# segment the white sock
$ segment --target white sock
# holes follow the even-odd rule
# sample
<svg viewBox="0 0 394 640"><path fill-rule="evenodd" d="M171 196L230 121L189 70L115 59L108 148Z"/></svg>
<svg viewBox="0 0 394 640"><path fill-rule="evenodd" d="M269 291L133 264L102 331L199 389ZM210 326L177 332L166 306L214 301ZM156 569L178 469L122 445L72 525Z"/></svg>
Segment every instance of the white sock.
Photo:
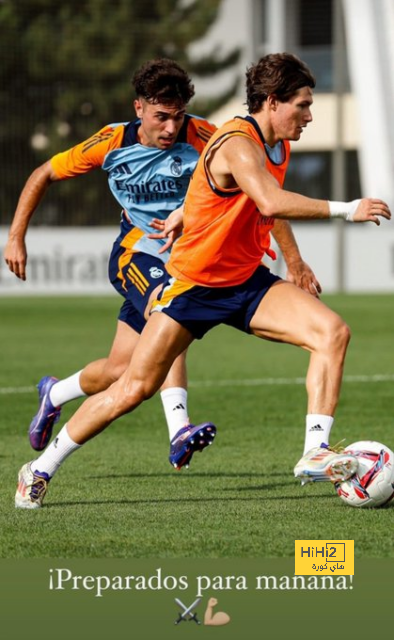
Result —
<svg viewBox="0 0 394 640"><path fill-rule="evenodd" d="M320 446L322 443L329 444L329 437L334 418L330 416L318 414L308 414L306 417L306 428L304 448L304 454L311 449Z"/></svg>
<svg viewBox="0 0 394 640"><path fill-rule="evenodd" d="M80 377L82 370L65 379L61 380L54 384L49 393L49 399L54 407L59 407L71 400L81 397L86 396L80 385Z"/></svg>
<svg viewBox="0 0 394 640"><path fill-rule="evenodd" d="M41 456L31 463L31 468L33 472L37 471L46 473L51 477L53 476L67 457L82 446L74 442L70 437L67 430L67 425L65 425L56 437L50 444Z"/></svg>
<svg viewBox="0 0 394 640"><path fill-rule="evenodd" d="M176 387L172 388L166 389L161 392L161 397L169 432L170 441L179 430L189 422L187 407L187 390L180 387Z"/></svg>

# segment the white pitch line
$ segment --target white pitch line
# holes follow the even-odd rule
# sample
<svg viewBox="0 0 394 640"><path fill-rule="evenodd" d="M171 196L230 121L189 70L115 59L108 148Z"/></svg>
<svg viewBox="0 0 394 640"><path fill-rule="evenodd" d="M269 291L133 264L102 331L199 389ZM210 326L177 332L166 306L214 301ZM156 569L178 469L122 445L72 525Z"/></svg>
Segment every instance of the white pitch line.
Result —
<svg viewBox="0 0 394 640"><path fill-rule="evenodd" d="M270 378L231 380L215 380L193 381L188 382L190 387L226 387L249 386L263 386L286 385L305 385L305 378L299 377L295 378ZM344 376L343 381L345 383L368 383L389 382L394 381L394 374L377 374L372 376L362 375L354 375Z"/></svg>
<svg viewBox="0 0 394 640"><path fill-rule="evenodd" d="M236 380L238 379L208 380L190 381L188 386L193 388L204 387L243 387L264 386L287 385L305 385L305 378L299 377L294 378L268 378L246 379ZM367 383L394 382L394 374L377 374L373 375L352 375L344 376L343 383ZM25 387L0 387L0 395L27 394L38 391L35 386L27 386Z"/></svg>
<svg viewBox="0 0 394 640"><path fill-rule="evenodd" d="M26 387L0 387L0 394L4 395L21 394L31 393L38 390L33 386L28 386Z"/></svg>

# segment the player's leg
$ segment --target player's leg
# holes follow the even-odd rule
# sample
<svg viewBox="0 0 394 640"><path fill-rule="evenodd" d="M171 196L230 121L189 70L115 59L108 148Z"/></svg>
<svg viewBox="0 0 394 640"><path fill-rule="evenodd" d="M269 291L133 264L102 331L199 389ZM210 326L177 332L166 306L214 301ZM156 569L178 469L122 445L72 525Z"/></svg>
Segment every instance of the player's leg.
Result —
<svg viewBox="0 0 394 640"><path fill-rule="evenodd" d="M128 366L135 346L140 335L130 326L126 322L119 320L117 324L117 328L113 343L108 357L100 359L88 364L85 368L60 381L52 376L46 376L38 382L39 398L39 408L29 427L29 437L31 446L36 450L43 450L47 445L51 437L54 424L59 420L62 406L71 400L96 393L105 389L118 379Z"/></svg>
<svg viewBox="0 0 394 640"><path fill-rule="evenodd" d="M170 442L169 462L175 468L179 470L183 467L188 468L195 451L202 451L208 446L212 444L216 434L216 427L210 422L200 423L196 425L191 423L188 416L187 399L187 378L186 359L187 351L185 350L174 361L160 390L161 399L168 427ZM163 283L161 280L159 285L151 289L144 312L144 319L148 320L153 304L162 290ZM150 256L138 255L136 262L147 281L151 279L152 266L146 267L153 258ZM153 271L156 275L160 265Z"/></svg>
<svg viewBox="0 0 394 640"><path fill-rule="evenodd" d="M210 422L191 424L188 416L187 399L186 351L184 351L174 361L161 388L161 398L168 428L170 443L169 461L176 469L180 469L184 466L188 467L194 453L202 450L211 444L216 434L216 427ZM138 339L138 335L127 351L122 350L122 337L124 332L121 332L111 352L112 358L108 364L113 363L118 364L118 369L112 368L114 379L105 378L108 382L104 388L106 388L124 372L129 364ZM151 295L148 304L149 310L153 299L156 299L158 292L161 288L161 284ZM133 323L129 312L129 323ZM137 326L135 320L133 325Z"/></svg>
<svg viewBox="0 0 394 640"><path fill-rule="evenodd" d="M167 423L169 432L170 440L175 436L176 432L190 422L189 420L187 406L187 375L186 358L187 352L185 351L175 360L160 390L160 394Z"/></svg>
<svg viewBox="0 0 394 640"><path fill-rule="evenodd" d="M39 458L23 466L19 473L19 481L15 501L16 507L27 508L39 508L47 490L47 484L67 457L82 446L86 442L97 435L119 416L132 411L145 400L152 396L162 385L175 359L186 349L193 339L192 334L178 323L164 314L153 314L150 321L141 335L128 368L120 378L106 390L90 397L84 402L67 424Z"/></svg>
<svg viewBox="0 0 394 640"><path fill-rule="evenodd" d="M83 391L83 395L92 395L106 389L122 375L127 368L140 335L124 322L119 321L116 335L108 358L95 361L87 365L80 373L79 378L80 386ZM170 370L166 379L161 388L161 398L169 432L170 440L174 437L177 431L189 423L187 408L187 388L186 351L176 359ZM60 395L65 387L66 380L57 383L51 390L51 400L57 399L59 407L70 399Z"/></svg>
<svg viewBox="0 0 394 640"><path fill-rule="evenodd" d="M194 340L190 332L165 314L153 314L142 333L136 346L130 363L127 369L119 379L105 391L88 398L79 408L69 422L69 432L75 442L82 444L105 428L118 417L132 411L144 401L154 395L163 383L174 361L189 345Z"/></svg>
<svg viewBox="0 0 394 640"><path fill-rule="evenodd" d="M273 285L261 301L250 323L250 330L256 336L299 346L310 352L310 361L306 381L308 396L308 413L328 415L333 415L337 406L341 384L345 356L350 336L349 328L339 316L320 301L290 283L281 281Z"/></svg>
<svg viewBox="0 0 394 640"><path fill-rule="evenodd" d="M85 395L92 395L106 389L121 376L129 364L135 347L139 338L139 333L133 327L122 321L118 321L116 333L108 357L93 362L87 365L81 372L80 379L80 383Z"/></svg>
<svg viewBox="0 0 394 640"><path fill-rule="evenodd" d="M54 424L59 420L62 405L71 400L86 395L92 395L106 389L121 376L128 366L140 335L131 325L138 329L146 323L126 301L122 308L122 316L126 321L119 320L115 337L109 356L91 363L81 371L63 380L47 376L39 384L39 409L30 426L29 436L32 447L40 452L46 447L51 437ZM188 416L187 395L186 351L175 360L161 389L161 398L168 428L170 443L169 461L177 469L189 465L195 451L201 451L211 443L216 433L216 427L208 421L197 425L191 424Z"/></svg>
<svg viewBox="0 0 394 640"><path fill-rule="evenodd" d="M189 463L192 456L197 447L197 442L194 436L194 430L200 428L201 433L206 434L208 439L207 444L211 442L209 429L215 429L210 423L195 426L190 424L187 405L186 352L176 359L161 390L161 399L167 423L171 445L170 446L170 462L178 468ZM138 328L140 332L149 316L153 302L157 298L168 275L161 260L154 256L141 252L133 252L129 255L126 251L118 261L123 266L112 279L114 285L120 292L119 285L120 280L122 290L127 292L127 300L134 312L139 314L139 322L144 324ZM180 443L173 452L173 440Z"/></svg>
<svg viewBox="0 0 394 640"><path fill-rule="evenodd" d="M345 357L350 335L349 329L342 319L319 300L287 282L280 282L273 285L261 301L250 323L250 329L253 334L259 337L299 346L310 352L310 360L306 378L306 385L308 400L304 454L318 448L318 459L312 463L316 473L313 478L313 468L309 479L327 479L327 473L343 473L353 469L353 460L341 460L327 448L332 424L340 393ZM310 462L301 459L301 467ZM336 468L336 462L342 463Z"/></svg>
<svg viewBox="0 0 394 640"><path fill-rule="evenodd" d="M86 366L80 373L80 383L85 395L92 395L106 389L122 375L129 364L140 335L124 322L119 321L116 335L108 358L95 361ZM183 352L174 362L161 389L160 393L169 433L170 441L176 435L178 431L190 423L187 408L187 387L186 352ZM52 393L56 391L66 381L61 381L52 388ZM59 398L59 405L66 401Z"/></svg>
<svg viewBox="0 0 394 640"><path fill-rule="evenodd" d="M40 451L44 449L50 440L54 426L60 417L62 406L69 401L104 390L120 377L127 367L140 334L146 322L152 302L160 291L165 277L165 271L162 262L156 258L142 253L129 252L115 243L110 262L110 279L114 287L125 299L120 311L115 337L108 357L100 359L88 364L85 368L60 381L52 376L46 376L38 382L39 400L38 411L32 420L29 429L29 437L31 445L34 449ZM180 430L189 423L187 404L187 391L185 354L174 365L167 380L164 385L161 397L169 432L170 442Z"/></svg>
<svg viewBox="0 0 394 640"><path fill-rule="evenodd" d="M190 423L187 404L187 382L186 351L174 361L163 384L160 389L160 394L169 434L170 441L174 438L178 431ZM163 286L161 281L159 285L152 289L146 303L143 313L145 321L148 320L152 306L153 301L156 300ZM143 272L144 263L140 259L139 265ZM149 272L145 267L144 274L149 279Z"/></svg>
<svg viewBox="0 0 394 640"><path fill-rule="evenodd" d="M51 437L54 424L59 420L62 406L69 401L106 389L125 369L130 361L131 355L140 332L145 324L143 319L134 307L133 303L126 298L127 289L124 285L124 281L120 267L122 257L126 254L125 262L130 261L132 253L122 246L119 239L114 243L109 262L109 278L111 283L124 300L119 315L116 333L108 358L103 358L88 364L84 368L61 380L51 376L46 376L41 379L37 386L39 394L39 408L29 427L29 437L32 448L39 451L43 450L47 445Z"/></svg>
<svg viewBox="0 0 394 640"><path fill-rule="evenodd" d="M117 328L109 356L95 361L86 365L84 369L76 372L64 379L60 380L52 376L46 376L40 380L37 386L39 393L39 408L29 427L29 437L31 446L36 450L42 451L47 445L51 437L54 424L59 420L62 406L69 401L104 390L118 378L128 365L135 345L145 323L141 313L135 307L134 301L128 298L129 291L127 285L130 281L122 269L127 269L131 262L134 254L131 250L121 245L121 240L119 237L113 246L109 261L109 278L112 285L124 300L119 314Z"/></svg>
<svg viewBox="0 0 394 640"><path fill-rule="evenodd" d="M161 388L161 397L169 431L170 443L169 461L172 466L179 470L183 467L188 468L194 453L198 451L202 451L208 446L212 444L216 434L216 426L210 422L204 422L196 425L190 422L187 416L187 391L186 350L175 360Z"/></svg>

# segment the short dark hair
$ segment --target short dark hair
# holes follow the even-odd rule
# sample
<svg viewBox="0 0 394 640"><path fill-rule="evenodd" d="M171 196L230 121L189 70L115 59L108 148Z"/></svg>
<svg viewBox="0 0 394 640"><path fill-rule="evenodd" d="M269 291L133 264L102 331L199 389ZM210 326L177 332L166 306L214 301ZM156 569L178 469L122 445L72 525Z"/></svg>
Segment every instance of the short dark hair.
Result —
<svg viewBox="0 0 394 640"><path fill-rule="evenodd" d="M134 75L132 82L138 97L154 104L174 104L180 106L186 105L194 95L195 91L190 78L184 69L178 65L175 61L165 58L160 58L146 62Z"/></svg>
<svg viewBox="0 0 394 640"><path fill-rule="evenodd" d="M286 102L290 100L300 88L307 86L314 88L316 84L315 78L306 64L293 54L285 53L278 53L264 56L254 65L247 69L246 76L246 90L248 111L252 114L258 112L269 95L275 95L280 102Z"/></svg>

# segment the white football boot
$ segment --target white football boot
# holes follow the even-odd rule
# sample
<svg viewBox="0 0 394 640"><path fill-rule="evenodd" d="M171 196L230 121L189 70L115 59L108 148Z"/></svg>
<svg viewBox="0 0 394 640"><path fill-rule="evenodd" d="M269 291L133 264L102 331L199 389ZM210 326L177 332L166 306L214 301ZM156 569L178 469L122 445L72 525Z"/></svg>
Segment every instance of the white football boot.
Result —
<svg viewBox="0 0 394 640"><path fill-rule="evenodd" d="M31 463L26 463L20 470L18 476L18 485L15 497L15 508L35 509L40 508L47 491L47 489L50 478L47 473L33 472L31 468Z"/></svg>
<svg viewBox="0 0 394 640"><path fill-rule="evenodd" d="M294 473L295 477L300 479L302 486L310 482L314 482L329 481L333 483L346 481L356 473L358 468L358 461L356 457L350 454L336 450L323 443L319 446L310 450L303 456L294 468Z"/></svg>

